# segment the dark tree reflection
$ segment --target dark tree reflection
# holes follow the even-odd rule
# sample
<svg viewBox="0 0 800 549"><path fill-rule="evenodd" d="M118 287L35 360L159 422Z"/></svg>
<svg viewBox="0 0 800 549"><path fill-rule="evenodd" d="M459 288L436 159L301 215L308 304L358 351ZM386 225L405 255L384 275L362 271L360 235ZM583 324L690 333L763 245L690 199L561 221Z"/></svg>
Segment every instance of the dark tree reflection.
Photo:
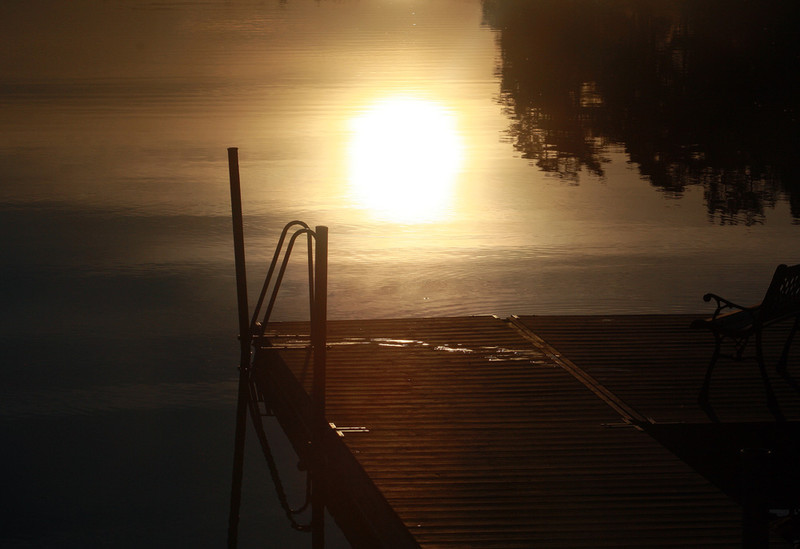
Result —
<svg viewBox="0 0 800 549"><path fill-rule="evenodd" d="M798 109L800 97L800 3L795 1L709 0L483 0L485 23L497 30L502 55L500 100L510 119L509 138L519 153L542 169L577 183L582 169L603 177L607 153L613 147L622 147L652 184L670 196L680 197L688 185L703 185L710 218L720 223L760 222L764 208L787 195L795 218L800 219L800 203L795 156L800 140Z"/></svg>

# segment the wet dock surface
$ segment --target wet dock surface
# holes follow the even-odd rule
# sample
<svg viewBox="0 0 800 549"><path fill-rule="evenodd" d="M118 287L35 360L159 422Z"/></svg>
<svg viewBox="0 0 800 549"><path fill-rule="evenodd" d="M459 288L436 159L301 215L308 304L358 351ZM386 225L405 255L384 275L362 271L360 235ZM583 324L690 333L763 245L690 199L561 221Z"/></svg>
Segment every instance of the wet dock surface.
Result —
<svg viewBox="0 0 800 549"><path fill-rule="evenodd" d="M339 525L356 547L741 547L741 447L774 449L768 482L783 488L770 491L770 506L794 505L798 476L787 460L797 457L800 390L793 377L799 353L793 352L786 377L767 366L776 403L768 404L764 382L754 362L720 362L713 378L708 406L699 406L697 396L713 346L711 335L687 328L694 316L675 315L633 316L525 316L508 319L473 317L328 322L327 420L335 425L325 440L330 485L328 504ZM307 324L279 322L268 327L268 348L256 353L256 380L301 458L310 439L312 367ZM780 349L782 328L767 333L765 349ZM770 547L792 547L777 531L778 521L773 521Z"/></svg>

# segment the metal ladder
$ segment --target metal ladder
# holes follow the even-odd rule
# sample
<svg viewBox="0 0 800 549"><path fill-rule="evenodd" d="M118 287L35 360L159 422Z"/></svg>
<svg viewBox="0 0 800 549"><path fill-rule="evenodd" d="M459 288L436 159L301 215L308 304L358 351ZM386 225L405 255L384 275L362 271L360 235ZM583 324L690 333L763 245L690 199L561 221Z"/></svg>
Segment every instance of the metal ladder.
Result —
<svg viewBox="0 0 800 549"><path fill-rule="evenodd" d="M328 427L325 418L326 355L327 335L327 281L328 227L316 226L313 231L306 223L297 220L287 223L281 234L251 318L248 308L241 194L237 148L229 148L228 153L237 289L240 349L239 380L236 420L234 460L228 533L228 547L237 547L246 426L246 419L249 409L275 481L281 503L285 503L263 430L259 429L262 414L258 405L259 399L250 382L252 347L263 340L295 242L301 235L306 235L307 243L309 290L309 302L313 356L312 409L314 423L311 444L321 454L323 437ZM325 458L320 455L310 467L311 516L312 548L319 549L324 548L325 476ZM271 296L262 319L258 321L267 293ZM287 234L292 227L300 227L293 232L284 251ZM288 515L303 511L288 509L288 503L285 507ZM298 525L290 515L293 526L302 530L307 529ZM280 262L277 277L272 279Z"/></svg>

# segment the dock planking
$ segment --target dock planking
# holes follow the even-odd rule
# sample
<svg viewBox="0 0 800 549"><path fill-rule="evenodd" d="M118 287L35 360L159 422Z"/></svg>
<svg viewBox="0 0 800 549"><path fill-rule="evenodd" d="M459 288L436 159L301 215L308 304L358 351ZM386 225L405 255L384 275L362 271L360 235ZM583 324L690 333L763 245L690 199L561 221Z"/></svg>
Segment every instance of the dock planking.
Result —
<svg viewBox="0 0 800 549"><path fill-rule="evenodd" d="M698 406L696 398L712 347L709 335L687 330L691 317L658 314L654 316L572 317L522 316L504 320L489 316L328 322L327 417L340 431L329 431L325 443L329 480L328 507L354 547L740 547L742 510L737 499L737 469L729 460L739 441L769 443L787 430L773 428L777 421L765 402L763 386L755 364L720 363L712 383L711 410ZM254 369L259 387L301 458L307 453L311 422L310 397L312 378L307 323L275 323L269 325L267 346L257 350ZM788 426L800 416L797 390L791 379L775 378L772 384ZM712 439L718 436L716 459L727 460L720 474L707 464L705 442ZM771 547L791 547L776 533L772 534Z"/></svg>

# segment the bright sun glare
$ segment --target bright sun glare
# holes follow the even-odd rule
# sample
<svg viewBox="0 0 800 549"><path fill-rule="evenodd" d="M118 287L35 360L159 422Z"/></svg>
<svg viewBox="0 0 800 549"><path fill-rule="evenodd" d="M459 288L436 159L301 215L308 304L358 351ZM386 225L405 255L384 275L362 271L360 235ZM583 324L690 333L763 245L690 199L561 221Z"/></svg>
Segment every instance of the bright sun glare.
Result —
<svg viewBox="0 0 800 549"><path fill-rule="evenodd" d="M352 134L349 150L350 181L359 204L381 219L398 222L430 222L442 217L452 199L454 181L461 165L462 146L455 122L455 116L444 107L432 101L412 98L394 98L377 102L352 120Z"/></svg>

